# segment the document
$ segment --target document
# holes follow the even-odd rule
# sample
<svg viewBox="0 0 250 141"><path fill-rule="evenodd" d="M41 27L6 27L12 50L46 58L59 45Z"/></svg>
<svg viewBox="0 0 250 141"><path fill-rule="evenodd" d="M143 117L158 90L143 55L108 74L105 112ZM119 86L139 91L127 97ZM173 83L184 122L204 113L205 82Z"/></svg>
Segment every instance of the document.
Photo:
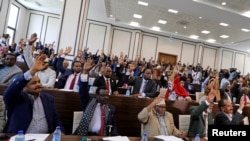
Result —
<svg viewBox="0 0 250 141"><path fill-rule="evenodd" d="M104 137L103 140L106 141L129 141L128 137L126 136L114 136L112 137Z"/></svg>
<svg viewBox="0 0 250 141"><path fill-rule="evenodd" d="M45 141L48 136L50 135L48 134L25 134L25 141ZM10 140L11 141L15 141L15 139L16 135L14 136L12 136Z"/></svg>
<svg viewBox="0 0 250 141"><path fill-rule="evenodd" d="M157 135L159 136L155 136L154 139L158 141L183 141L183 139L173 136Z"/></svg>

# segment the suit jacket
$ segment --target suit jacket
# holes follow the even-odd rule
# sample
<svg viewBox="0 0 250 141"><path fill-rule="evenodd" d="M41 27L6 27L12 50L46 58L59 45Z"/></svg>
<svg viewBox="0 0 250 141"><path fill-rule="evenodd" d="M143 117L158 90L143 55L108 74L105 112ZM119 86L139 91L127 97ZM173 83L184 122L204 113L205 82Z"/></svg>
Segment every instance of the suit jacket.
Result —
<svg viewBox="0 0 250 141"><path fill-rule="evenodd" d="M94 81L93 86L99 87L102 86L106 87L106 83L105 79L103 75L101 76L98 75ZM116 80L114 78L110 78L110 83L111 93L112 95L114 91L118 91L117 90Z"/></svg>
<svg viewBox="0 0 250 141"><path fill-rule="evenodd" d="M83 107L83 111L85 111L86 108L92 99L94 99L96 98L90 97L89 92L89 88L88 81L84 82L83 83L80 79L79 84L79 93L80 97ZM111 132L109 133L108 128L104 128L106 129L105 133L108 133L112 136L118 135L117 125L115 117L116 107L110 104L107 104L109 108L109 113L104 115L108 115L106 125L105 127L107 127L107 125L112 125ZM86 113L83 115L88 115L90 114L83 112Z"/></svg>
<svg viewBox="0 0 250 141"><path fill-rule="evenodd" d="M11 133L17 133L17 131L22 129L25 133L28 128L31 122L33 115L33 99L28 96L27 93L23 92L23 89L29 81L25 79L23 75L19 77L12 83L7 87L4 93L4 101L6 105L7 109L7 117L8 119L7 124L4 130L4 132ZM40 95L41 101L42 101L46 119L48 124L49 132L49 133L53 133L54 129L55 130L56 126L60 126L62 127L62 131L64 131L60 120L55 108L54 102L54 98L50 95L46 93L41 92Z"/></svg>
<svg viewBox="0 0 250 141"><path fill-rule="evenodd" d="M244 117L243 115L238 112L237 112L234 114L233 114L231 122L229 119L222 111L220 111L218 112L217 113L215 117L214 124L217 125L240 125L240 124L242 121Z"/></svg>
<svg viewBox="0 0 250 141"><path fill-rule="evenodd" d="M133 87L133 89L132 94L136 94L140 92L141 85L143 81L143 78L138 76L136 77L131 78L133 79L129 79L129 76L126 76L126 81L128 85L132 85ZM154 81L155 80L149 79L144 90L145 95L146 93L146 97L148 97L153 98L157 96L156 93L156 82Z"/></svg>
<svg viewBox="0 0 250 141"><path fill-rule="evenodd" d="M144 108L138 115L138 119L143 125L143 131L145 134L146 132L148 136L151 137L155 136L160 135L160 125L158 119L158 118L155 111L153 110L148 113L147 108ZM166 124L167 130L169 135L180 136L180 132L176 127L174 124L173 115L169 112L166 111L165 114L164 119Z"/></svg>
<svg viewBox="0 0 250 141"><path fill-rule="evenodd" d="M204 100L199 106L192 106L190 109L190 116L191 114L190 120L189 131L188 129L187 137L191 137L191 138L195 137L195 136L198 132L202 138L203 137L205 136L204 132L205 134L205 121L203 117L203 111L205 111L208 107L208 106L205 102ZM208 112L208 125L212 125L213 123L213 117L211 112Z"/></svg>
<svg viewBox="0 0 250 141"><path fill-rule="evenodd" d="M63 64L64 58L60 57L59 57L57 61L56 67L61 74L58 79L58 81L57 88L62 89L60 88L64 88L65 85L69 76L70 75L74 73L75 72L71 69L67 69L63 68Z"/></svg>

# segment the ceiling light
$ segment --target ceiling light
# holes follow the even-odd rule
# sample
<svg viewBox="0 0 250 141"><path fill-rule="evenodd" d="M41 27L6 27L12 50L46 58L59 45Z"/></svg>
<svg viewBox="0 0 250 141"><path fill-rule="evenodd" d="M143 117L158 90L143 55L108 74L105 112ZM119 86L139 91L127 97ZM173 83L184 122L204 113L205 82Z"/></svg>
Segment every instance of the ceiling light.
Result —
<svg viewBox="0 0 250 141"><path fill-rule="evenodd" d="M228 4L226 2L222 2L222 3L220 4L224 6Z"/></svg>
<svg viewBox="0 0 250 141"><path fill-rule="evenodd" d="M220 23L221 26L228 26L228 24L226 23Z"/></svg>
<svg viewBox="0 0 250 141"><path fill-rule="evenodd" d="M137 22L133 22L133 21L129 24L132 26L139 27L139 23Z"/></svg>
<svg viewBox="0 0 250 141"><path fill-rule="evenodd" d="M134 14L133 17L136 18L141 19L142 17L142 15L136 14Z"/></svg>
<svg viewBox="0 0 250 141"><path fill-rule="evenodd" d="M174 32L177 34L178 34L178 32Z"/></svg>
<svg viewBox="0 0 250 141"><path fill-rule="evenodd" d="M224 38L229 38L229 36L227 35L222 35L219 37Z"/></svg>
<svg viewBox="0 0 250 141"><path fill-rule="evenodd" d="M243 16L250 18L250 11L246 11L248 12L242 13Z"/></svg>
<svg viewBox="0 0 250 141"><path fill-rule="evenodd" d="M245 32L249 32L250 30L248 29L242 28L241 30Z"/></svg>
<svg viewBox="0 0 250 141"><path fill-rule="evenodd" d="M208 39L207 42L213 43L217 40L214 39Z"/></svg>
<svg viewBox="0 0 250 141"><path fill-rule="evenodd" d="M182 27L185 29L188 27L186 26Z"/></svg>
<svg viewBox="0 0 250 141"><path fill-rule="evenodd" d="M247 52L250 52L250 49L248 49Z"/></svg>
<svg viewBox="0 0 250 141"><path fill-rule="evenodd" d="M159 20L158 23L162 24L166 24L168 22L164 20Z"/></svg>
<svg viewBox="0 0 250 141"><path fill-rule="evenodd" d="M138 1L138 3L139 5L148 6L148 3L142 1Z"/></svg>
<svg viewBox="0 0 250 141"><path fill-rule="evenodd" d="M168 12L177 14L179 12L177 10L169 9Z"/></svg>
<svg viewBox="0 0 250 141"><path fill-rule="evenodd" d="M59 0L62 2L63 2L63 0Z"/></svg>
<svg viewBox="0 0 250 141"><path fill-rule="evenodd" d="M196 35L190 35L190 38L194 39L198 39L200 37Z"/></svg>
<svg viewBox="0 0 250 141"><path fill-rule="evenodd" d="M200 32L204 34L209 34L210 32L211 31L204 30Z"/></svg>
<svg viewBox="0 0 250 141"><path fill-rule="evenodd" d="M110 16L111 17L113 17L112 13Z"/></svg>
<svg viewBox="0 0 250 141"><path fill-rule="evenodd" d="M153 26L151 29L151 30L160 31L160 27Z"/></svg>
<svg viewBox="0 0 250 141"><path fill-rule="evenodd" d="M204 17L199 17L199 19L202 19Z"/></svg>

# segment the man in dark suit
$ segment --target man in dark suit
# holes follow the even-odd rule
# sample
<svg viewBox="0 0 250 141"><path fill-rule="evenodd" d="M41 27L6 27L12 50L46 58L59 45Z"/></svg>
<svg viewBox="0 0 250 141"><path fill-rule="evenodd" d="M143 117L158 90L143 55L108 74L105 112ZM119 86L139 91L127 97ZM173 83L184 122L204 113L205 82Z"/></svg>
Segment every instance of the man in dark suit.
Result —
<svg viewBox="0 0 250 141"><path fill-rule="evenodd" d="M243 120L244 116L242 115L244 107L245 107L245 102L242 100L238 109L234 114L233 111L233 107L231 102L227 99L221 99L218 104L220 111L216 114L214 122L215 125L237 125L241 124L242 120Z"/></svg>
<svg viewBox="0 0 250 141"><path fill-rule="evenodd" d="M116 80L110 76L112 76L112 71L111 67L107 66L102 66L105 68L101 68L104 70L103 75L98 75L95 79L94 84L93 82L93 86L99 87L103 86L101 87L106 87L109 93L109 95L113 94L116 95L120 93L117 91L117 87Z"/></svg>
<svg viewBox="0 0 250 141"><path fill-rule="evenodd" d="M148 97L153 98L157 96L156 93L156 83L155 81L151 79L153 70L149 68L146 68L143 74L143 77L136 76L136 77L133 76L133 72L134 68L132 66L128 68L130 69L130 71L126 73L130 75L127 75L125 81L128 85L132 85L133 87L132 95L137 96Z"/></svg>
<svg viewBox="0 0 250 141"><path fill-rule="evenodd" d="M58 79L58 88L62 88L66 89L75 90L78 84L78 82L77 84L80 74L80 73L82 69L82 63L79 61L74 61L72 64L72 68L70 69L66 69L63 67L63 63L65 59L65 55L66 55L70 52L72 48L71 47L67 47L64 52L62 51L61 50L58 56L60 58L58 58L56 67L61 74Z"/></svg>
<svg viewBox="0 0 250 141"><path fill-rule="evenodd" d="M4 101L6 105L7 109L7 116L8 120L4 132L11 133L16 133L20 130L24 130L25 133L51 133L55 130L56 126L61 126L62 130L63 130L61 122L55 108L54 102L54 98L50 95L46 93L41 92L42 88L39 77L35 76L35 73L44 69L49 63L43 63L46 57L45 53L37 58L30 70L26 72L22 75L15 79L6 89L4 93Z"/></svg>
<svg viewBox="0 0 250 141"><path fill-rule="evenodd" d="M89 89L88 82L88 76L89 70L93 67L92 62L94 62L90 59L88 59L86 63L85 62L83 72L81 75L79 83L80 87L79 92L81 100L83 105L84 111L84 113L81 120L79 125L75 131L74 130L74 134L79 135L89 135L110 136L114 136L118 135L117 126L115 116L116 108L112 105L107 103L108 101L109 96L108 92L106 88L102 86L97 88L95 97L90 97L89 92L88 94Z"/></svg>

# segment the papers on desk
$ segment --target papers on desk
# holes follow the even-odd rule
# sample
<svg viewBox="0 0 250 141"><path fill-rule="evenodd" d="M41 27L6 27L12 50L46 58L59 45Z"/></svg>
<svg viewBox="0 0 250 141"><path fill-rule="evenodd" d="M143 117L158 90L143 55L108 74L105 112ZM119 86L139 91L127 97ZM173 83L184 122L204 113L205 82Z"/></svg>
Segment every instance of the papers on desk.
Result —
<svg viewBox="0 0 250 141"><path fill-rule="evenodd" d="M159 136L154 136L155 141L183 141L183 139L173 136L157 135Z"/></svg>
<svg viewBox="0 0 250 141"><path fill-rule="evenodd" d="M37 141L45 141L46 139L49 135L50 134L25 134L25 141L30 141L28 140ZM11 141L15 141L15 139L16 135L14 136L12 136L10 140Z"/></svg>
<svg viewBox="0 0 250 141"><path fill-rule="evenodd" d="M126 136L114 136L112 137L104 137L103 140L106 141L129 141L128 137Z"/></svg>

